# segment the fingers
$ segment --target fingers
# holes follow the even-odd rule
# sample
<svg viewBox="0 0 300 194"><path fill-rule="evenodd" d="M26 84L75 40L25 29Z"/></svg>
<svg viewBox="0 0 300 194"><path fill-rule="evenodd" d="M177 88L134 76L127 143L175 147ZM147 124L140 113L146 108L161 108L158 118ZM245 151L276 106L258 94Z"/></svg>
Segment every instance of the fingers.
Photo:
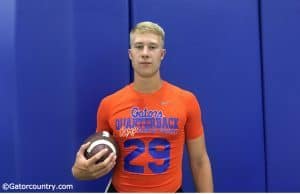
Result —
<svg viewBox="0 0 300 194"><path fill-rule="evenodd" d="M106 154L108 150L107 149L103 149L98 153L91 158L87 159L83 156L80 156L76 159L78 160L74 165L75 169L77 173L77 177L81 179L88 180L96 179L105 175L112 170L116 163L116 155L112 153L102 162L96 164L96 163L102 156ZM85 151L89 144L87 143L88 144L83 144L78 152L78 155L82 154Z"/></svg>
<svg viewBox="0 0 300 194"><path fill-rule="evenodd" d="M106 168L106 167L111 165L114 166L116 162L116 155L113 153L111 153L103 162L96 165L96 168Z"/></svg>
<svg viewBox="0 0 300 194"><path fill-rule="evenodd" d="M104 161L95 165L95 171L102 176L106 174L111 171L114 166L115 166L116 162L116 155L112 153L111 153Z"/></svg>
<svg viewBox="0 0 300 194"><path fill-rule="evenodd" d="M100 159L107 151L105 148L104 150L102 150L94 156L88 160L88 166L90 166L89 171L91 177L93 177L93 179L96 179L105 175L110 172L115 165L116 163L116 158L115 154L111 153L104 161L97 164L96 165L96 161Z"/></svg>
<svg viewBox="0 0 300 194"><path fill-rule="evenodd" d="M88 163L91 164L95 164L101 157L105 155L108 150L106 148L102 150L89 159L88 158Z"/></svg>
<svg viewBox="0 0 300 194"><path fill-rule="evenodd" d="M108 152L108 149L104 149L89 159L85 159L84 153L90 144L90 142L85 143L81 145L81 146L77 153L77 157L74 164L72 169L73 175L79 179L85 180L89 180L96 179L105 175L110 172L115 165L116 163L116 155L112 153L102 162L96 164L96 162Z"/></svg>
<svg viewBox="0 0 300 194"><path fill-rule="evenodd" d="M92 175L95 177L96 177L96 179L103 176L107 174L111 171L114 166L115 165L109 165L111 166L107 166L107 167L100 170L98 171L94 171L96 172Z"/></svg>
<svg viewBox="0 0 300 194"><path fill-rule="evenodd" d="M77 156L82 155L84 155L85 150L87 149L91 142L87 142L87 143L81 145L81 146L78 152L77 151Z"/></svg>

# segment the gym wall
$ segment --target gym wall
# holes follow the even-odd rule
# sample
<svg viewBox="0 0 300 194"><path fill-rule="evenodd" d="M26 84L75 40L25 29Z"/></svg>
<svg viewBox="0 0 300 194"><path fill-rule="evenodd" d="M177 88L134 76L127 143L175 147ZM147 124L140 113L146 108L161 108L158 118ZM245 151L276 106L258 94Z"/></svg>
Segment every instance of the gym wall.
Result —
<svg viewBox="0 0 300 194"><path fill-rule="evenodd" d="M139 21L150 20L160 24L166 30L166 44L167 54L162 64L162 77L172 83L194 92L200 102L205 130L207 148L212 164L216 192L300 192L299 146L300 84L300 40L299 35L300 3L296 0L242 0L184 0L127 0L85 0L0 0L0 123L1 151L3 155L0 167L0 183L45 184L73 184L73 189L69 192L103 192L110 176L94 181L77 181L72 177L71 169L76 153L84 139L95 130L98 104L103 97L119 89L133 80L127 52L129 45L129 29ZM194 192L194 187L187 155L185 152L183 167L183 191Z"/></svg>

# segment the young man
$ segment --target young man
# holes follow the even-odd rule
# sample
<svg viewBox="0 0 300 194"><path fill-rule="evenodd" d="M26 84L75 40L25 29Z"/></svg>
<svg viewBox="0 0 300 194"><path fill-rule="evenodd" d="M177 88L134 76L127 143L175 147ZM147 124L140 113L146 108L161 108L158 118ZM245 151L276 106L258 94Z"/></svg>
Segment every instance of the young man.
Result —
<svg viewBox="0 0 300 194"><path fill-rule="evenodd" d="M150 22L141 22L130 32L130 45L129 54L134 72L134 82L102 100L99 107L97 117L97 131L109 129L114 136L120 147L120 154L118 158L112 154L102 163L94 164L100 157L105 154L105 150L100 152L87 161L83 154L89 143L82 145L78 153L72 169L73 175L80 180L87 180L96 179L103 176L114 168L112 182L109 191L116 192L180 192L182 181L182 159L185 142L187 145L191 168L197 192L213 192L213 185L210 161L206 151L200 108L196 97L190 92L182 89L162 80L160 76L160 65L166 53L164 46L164 30L157 24Z"/></svg>

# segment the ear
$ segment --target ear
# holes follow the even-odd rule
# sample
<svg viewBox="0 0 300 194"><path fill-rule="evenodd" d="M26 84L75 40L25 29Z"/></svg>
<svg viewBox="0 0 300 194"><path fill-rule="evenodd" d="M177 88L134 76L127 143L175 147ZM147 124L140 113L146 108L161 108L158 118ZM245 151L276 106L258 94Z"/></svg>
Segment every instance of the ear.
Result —
<svg viewBox="0 0 300 194"><path fill-rule="evenodd" d="M128 49L128 55L130 60L132 60L132 53L131 49Z"/></svg>
<svg viewBox="0 0 300 194"><path fill-rule="evenodd" d="M162 49L161 56L161 60L163 60L166 54L166 49Z"/></svg>

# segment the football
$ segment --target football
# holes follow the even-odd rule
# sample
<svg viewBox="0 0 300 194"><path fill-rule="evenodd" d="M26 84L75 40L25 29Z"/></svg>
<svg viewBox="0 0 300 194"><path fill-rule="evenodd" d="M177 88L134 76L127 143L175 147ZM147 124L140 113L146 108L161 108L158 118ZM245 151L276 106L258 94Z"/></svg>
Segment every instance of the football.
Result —
<svg viewBox="0 0 300 194"><path fill-rule="evenodd" d="M116 154L117 158L118 156L118 146L112 135L107 131L101 131L103 132L98 132L93 134L87 138L84 142L84 143L91 142L87 149L85 150L85 154L84 154L87 159L91 158L93 156L99 152L103 149L107 148L108 151L95 163L103 162L112 152Z"/></svg>

